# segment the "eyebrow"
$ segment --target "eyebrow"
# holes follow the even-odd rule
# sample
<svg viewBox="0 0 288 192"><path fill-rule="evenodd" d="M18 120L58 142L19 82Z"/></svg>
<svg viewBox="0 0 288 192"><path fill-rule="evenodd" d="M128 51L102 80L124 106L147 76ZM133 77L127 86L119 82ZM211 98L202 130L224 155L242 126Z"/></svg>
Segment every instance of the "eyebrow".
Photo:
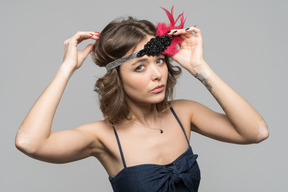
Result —
<svg viewBox="0 0 288 192"><path fill-rule="evenodd" d="M138 60L131 64L131 66L133 66L137 64L137 63L144 62L145 62L149 59L147 58L142 58Z"/></svg>
<svg viewBox="0 0 288 192"><path fill-rule="evenodd" d="M142 58L138 60L131 64L131 66L133 66L137 64L137 63L146 62L150 59L147 58ZM164 58L166 57L162 54L160 54L155 57L160 58L164 57Z"/></svg>

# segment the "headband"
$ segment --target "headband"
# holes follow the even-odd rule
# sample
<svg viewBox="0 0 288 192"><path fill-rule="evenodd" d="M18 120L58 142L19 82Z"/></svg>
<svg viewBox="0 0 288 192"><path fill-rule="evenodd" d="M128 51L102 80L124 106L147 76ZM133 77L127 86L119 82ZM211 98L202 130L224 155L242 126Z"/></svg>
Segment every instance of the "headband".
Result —
<svg viewBox="0 0 288 192"><path fill-rule="evenodd" d="M183 39L179 36L170 36L166 34L173 29L182 29L184 26L185 21L184 18L184 12L178 16L176 20L174 18L173 14L173 10L174 6L173 5L170 12L166 9L162 7L161 7L166 13L170 21L170 22L169 26L164 23L158 23L156 27L157 29L156 37L155 38L151 38L149 42L145 44L144 49L140 50L141 51L134 52L131 54L118 59L111 62L106 65L106 70L108 71L121 65L122 64L139 57L141 57L145 55L150 56L155 56L161 54L173 56L174 55L179 51L177 45L182 42ZM176 22L177 24L178 19L182 19L179 26L175 26Z"/></svg>
<svg viewBox="0 0 288 192"><path fill-rule="evenodd" d="M117 67L124 63L125 63L136 58L138 53L139 52L135 52L131 54L118 59L113 61L113 62L108 63L106 66L106 70L109 71L109 70Z"/></svg>
<svg viewBox="0 0 288 192"><path fill-rule="evenodd" d="M171 42L173 39L173 37L171 36L165 35L163 36L156 36L155 38L151 38L150 40L146 45L145 43L144 49L134 52L131 54L118 59L111 62L106 65L106 70L108 71L111 69L115 68L120 65L134 59L138 57L141 57L145 55L150 56L154 56L158 55L162 53L166 50L169 45L170 47Z"/></svg>

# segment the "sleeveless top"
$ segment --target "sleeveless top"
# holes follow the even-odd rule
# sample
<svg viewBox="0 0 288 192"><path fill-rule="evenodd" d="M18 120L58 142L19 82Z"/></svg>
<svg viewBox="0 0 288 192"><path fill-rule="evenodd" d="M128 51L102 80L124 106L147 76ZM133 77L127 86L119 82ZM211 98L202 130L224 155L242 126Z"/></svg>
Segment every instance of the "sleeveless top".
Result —
<svg viewBox="0 0 288 192"><path fill-rule="evenodd" d="M165 165L151 164L142 164L129 167L126 166L125 160L117 132L115 128L112 124L119 148L124 167L117 175L113 177L109 177L114 192L157 192L161 191L166 192L197 192L199 187L200 179L200 170L196 160L198 156L197 154L193 154L193 152L184 129L180 121L172 107L170 109L174 116L177 120L184 133L189 146L187 150L181 155L177 159L170 163Z"/></svg>

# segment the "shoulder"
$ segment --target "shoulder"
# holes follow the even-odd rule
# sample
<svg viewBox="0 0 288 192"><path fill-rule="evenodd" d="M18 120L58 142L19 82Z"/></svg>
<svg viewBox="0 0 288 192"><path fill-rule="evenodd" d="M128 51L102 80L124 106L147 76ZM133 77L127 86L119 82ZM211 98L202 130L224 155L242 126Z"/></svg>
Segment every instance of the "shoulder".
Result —
<svg viewBox="0 0 288 192"><path fill-rule="evenodd" d="M173 108L176 113L182 116L189 117L187 118L192 119L193 115L197 114L195 113L201 111L204 109L207 109L207 107L195 101L191 100L180 99L178 100L174 100L170 101L170 104Z"/></svg>
<svg viewBox="0 0 288 192"><path fill-rule="evenodd" d="M202 106L201 104L195 101L182 99L178 99L180 100L174 100L170 101L170 103L173 108L173 109L178 110L189 110L189 111L193 110L193 108Z"/></svg>
<svg viewBox="0 0 288 192"><path fill-rule="evenodd" d="M111 136L113 136L113 130L111 126L111 124L104 120L100 120L102 121L98 121L84 124L77 127L74 130L81 134L84 134L91 139L92 143L92 146L99 149L103 149L105 145L105 142L103 142L107 139L110 139Z"/></svg>
<svg viewBox="0 0 288 192"><path fill-rule="evenodd" d="M75 130L80 132L85 133L91 134L96 136L100 133L106 130L107 128L108 130L109 125L106 121L102 120L103 121L98 121L84 124L79 126L75 128Z"/></svg>

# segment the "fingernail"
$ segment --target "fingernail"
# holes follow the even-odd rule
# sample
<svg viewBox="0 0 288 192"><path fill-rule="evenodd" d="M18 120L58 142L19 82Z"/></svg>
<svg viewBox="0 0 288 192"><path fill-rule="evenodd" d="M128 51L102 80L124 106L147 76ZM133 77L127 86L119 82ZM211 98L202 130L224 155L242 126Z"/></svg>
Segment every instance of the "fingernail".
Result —
<svg viewBox="0 0 288 192"><path fill-rule="evenodd" d="M190 29L190 27L185 29L186 31Z"/></svg>
<svg viewBox="0 0 288 192"><path fill-rule="evenodd" d="M170 31L166 32L168 33L172 32Z"/></svg>
<svg viewBox="0 0 288 192"><path fill-rule="evenodd" d="M173 34L177 33L177 30L173 32Z"/></svg>
<svg viewBox="0 0 288 192"><path fill-rule="evenodd" d="M94 36L94 34L90 33L88 33L92 36Z"/></svg>
<svg viewBox="0 0 288 192"><path fill-rule="evenodd" d="M197 27L197 25L192 26L195 27Z"/></svg>

